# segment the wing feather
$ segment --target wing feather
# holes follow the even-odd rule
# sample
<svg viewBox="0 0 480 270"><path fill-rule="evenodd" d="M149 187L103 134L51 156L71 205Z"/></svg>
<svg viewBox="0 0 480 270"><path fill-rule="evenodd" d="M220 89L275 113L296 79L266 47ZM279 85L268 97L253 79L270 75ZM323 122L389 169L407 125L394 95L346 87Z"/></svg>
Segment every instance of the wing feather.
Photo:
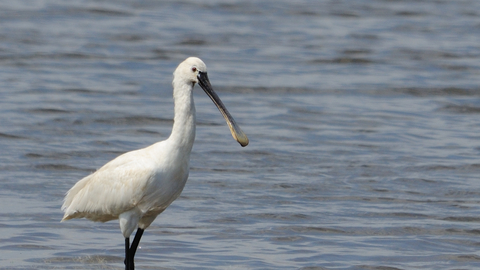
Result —
<svg viewBox="0 0 480 270"><path fill-rule="evenodd" d="M67 193L62 208L65 212L63 220L85 217L94 221L106 221L118 218L118 215L133 208L137 205L144 195L147 184L155 177L155 169L147 150L145 149L138 150L126 153L109 162L95 172L77 182Z"/></svg>

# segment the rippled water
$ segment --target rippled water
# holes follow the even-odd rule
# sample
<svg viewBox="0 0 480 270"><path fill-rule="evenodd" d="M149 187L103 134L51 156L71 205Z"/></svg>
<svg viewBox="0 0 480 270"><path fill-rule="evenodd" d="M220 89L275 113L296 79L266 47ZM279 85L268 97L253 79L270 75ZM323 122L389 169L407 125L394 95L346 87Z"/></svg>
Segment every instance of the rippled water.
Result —
<svg viewBox="0 0 480 270"><path fill-rule="evenodd" d="M123 239L116 221L103 224L80 219L60 224L62 196L75 182L118 155L167 138L172 124L171 74L178 63L191 54L201 57L209 67L209 77L215 89L250 139L250 145L243 149L232 139L222 117L206 95L198 88L195 94L198 124L189 180L181 196L146 231L136 258L137 269L472 269L480 267L480 121L479 63L480 53L480 1L405 1L383 0L339 1L114 1L31 1L0 1L0 269L123 269Z"/></svg>

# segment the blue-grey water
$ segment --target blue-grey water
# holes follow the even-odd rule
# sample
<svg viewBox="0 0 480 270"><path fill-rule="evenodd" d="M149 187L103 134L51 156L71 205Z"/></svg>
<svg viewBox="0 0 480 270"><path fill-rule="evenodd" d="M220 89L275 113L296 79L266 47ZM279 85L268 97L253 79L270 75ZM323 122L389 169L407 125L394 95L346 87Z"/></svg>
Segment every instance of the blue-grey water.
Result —
<svg viewBox="0 0 480 270"><path fill-rule="evenodd" d="M233 140L220 113L200 88L196 89L197 137L192 154L190 178L181 196L146 230L136 257L136 269L350 269L384 270L429 269L480 269L480 2L473 0L451 1L442 0L248 1L224 0L196 1L94 1L24 0L0 2L0 269L123 269L123 239L117 222L95 223L83 219L60 223L63 195L74 183L123 152L141 148L168 137L172 126L173 108L171 82L173 69L188 56L197 55L206 62L213 86L250 139L250 145L243 149Z"/></svg>

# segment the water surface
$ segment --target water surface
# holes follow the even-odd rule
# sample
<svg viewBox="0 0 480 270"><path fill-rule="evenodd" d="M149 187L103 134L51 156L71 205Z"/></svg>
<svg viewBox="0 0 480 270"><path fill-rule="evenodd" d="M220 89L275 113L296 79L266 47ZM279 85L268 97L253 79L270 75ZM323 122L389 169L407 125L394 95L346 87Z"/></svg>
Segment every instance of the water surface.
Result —
<svg viewBox="0 0 480 270"><path fill-rule="evenodd" d="M206 61L213 86L250 139L250 145L243 149L232 139L221 115L201 89L196 89L197 136L192 155L190 178L181 196L146 231L135 260L138 269L472 269L480 267L479 241L480 201L479 85L480 3L476 1L236 1L221 0L215 1L140 1L13 1L0 3L0 202L0 269L123 269L123 240L116 221L103 224L80 219L60 224L63 195L74 183L120 154L167 138L171 130L173 111L171 84L173 69L185 58L194 54Z"/></svg>

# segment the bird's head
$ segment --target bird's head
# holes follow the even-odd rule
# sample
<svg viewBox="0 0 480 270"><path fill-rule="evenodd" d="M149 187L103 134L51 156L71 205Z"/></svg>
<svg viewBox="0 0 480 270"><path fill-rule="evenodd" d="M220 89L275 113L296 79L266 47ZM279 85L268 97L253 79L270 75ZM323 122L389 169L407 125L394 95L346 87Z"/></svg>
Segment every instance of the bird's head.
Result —
<svg viewBox="0 0 480 270"><path fill-rule="evenodd" d="M192 84L199 83L202 77L207 77L207 68L204 62L200 59L196 57L189 57L178 66L174 73L174 78L187 84ZM208 76L207 79L208 81Z"/></svg>
<svg viewBox="0 0 480 270"><path fill-rule="evenodd" d="M207 73L207 69L205 63L197 57L189 57L178 66L174 73L174 77L173 84L174 88L185 89L186 85L190 91L190 95L194 85L197 82L199 85L211 99L217 107L224 117L230 129L233 138L243 146L247 146L249 142L248 138L245 134L235 122L235 121L211 86Z"/></svg>

